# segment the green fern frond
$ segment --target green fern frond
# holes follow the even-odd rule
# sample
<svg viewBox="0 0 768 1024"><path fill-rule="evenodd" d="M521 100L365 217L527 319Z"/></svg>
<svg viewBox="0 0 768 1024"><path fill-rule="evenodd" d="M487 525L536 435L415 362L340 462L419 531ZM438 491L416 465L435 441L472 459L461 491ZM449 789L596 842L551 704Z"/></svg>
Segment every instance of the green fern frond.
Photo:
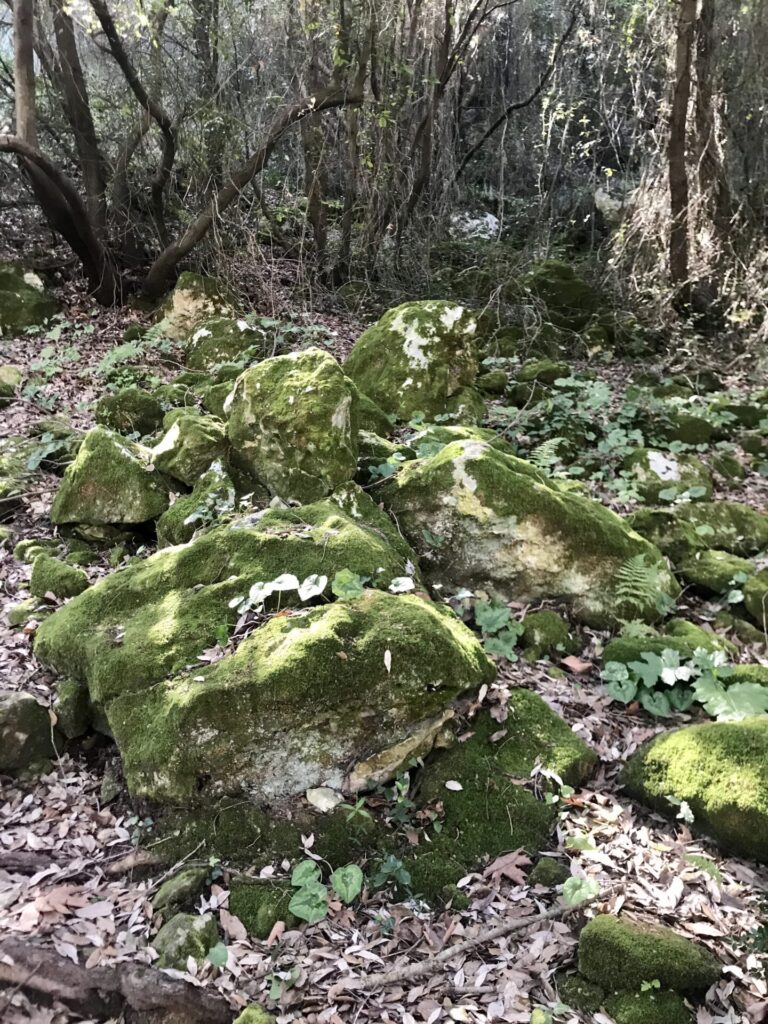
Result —
<svg viewBox="0 0 768 1024"><path fill-rule="evenodd" d="M623 606L640 610L655 606L660 589L658 569L654 566L647 566L644 555L638 554L624 562L618 570L614 579L614 589L617 600Z"/></svg>
<svg viewBox="0 0 768 1024"><path fill-rule="evenodd" d="M541 470L546 471L559 461L558 449L565 439L561 437L552 437L544 441L535 448L531 453L528 461Z"/></svg>

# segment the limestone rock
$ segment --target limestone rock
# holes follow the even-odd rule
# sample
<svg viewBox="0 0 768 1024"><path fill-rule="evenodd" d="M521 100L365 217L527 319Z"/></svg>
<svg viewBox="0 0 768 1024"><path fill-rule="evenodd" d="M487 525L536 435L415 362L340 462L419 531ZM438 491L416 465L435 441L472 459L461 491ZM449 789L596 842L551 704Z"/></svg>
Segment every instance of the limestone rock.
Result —
<svg viewBox="0 0 768 1024"><path fill-rule="evenodd" d="M160 427L163 419L163 409L158 399L146 390L136 387L129 387L101 397L96 405L95 418L97 423L117 432L125 434L137 433L142 436L152 433Z"/></svg>
<svg viewBox="0 0 768 1024"><path fill-rule="evenodd" d="M98 425L86 434L75 461L67 468L51 509L51 521L56 524L77 523L99 526L111 524L139 524L159 517L169 504L169 484L154 467L150 450L131 442Z"/></svg>
<svg viewBox="0 0 768 1024"><path fill-rule="evenodd" d="M419 411L428 418L451 413L458 419L473 422L482 414L482 401L473 387L479 366L476 318L468 309L441 299L405 303L388 311L380 320L361 335L345 363L345 370L361 390L386 412L406 421Z"/></svg>
<svg viewBox="0 0 768 1024"><path fill-rule="evenodd" d="M261 359L270 354L274 338L262 327L253 326L245 320L226 317L216 317L204 321L194 330L185 347L185 362L190 369L209 371L224 363L246 359L252 362Z"/></svg>
<svg viewBox="0 0 768 1024"><path fill-rule="evenodd" d="M238 378L231 396L227 429L233 451L232 460L245 472L284 500L313 501L325 496L354 477L357 464L357 391L336 361L328 354L315 347L306 350L271 358L247 370Z"/></svg>
<svg viewBox="0 0 768 1024"><path fill-rule="evenodd" d="M213 527L221 516L234 512L236 498L234 484L220 462L216 460L200 478L195 485L191 494L179 497L163 514L157 522L157 533L158 547L187 543L197 532Z"/></svg>
<svg viewBox="0 0 768 1024"><path fill-rule="evenodd" d="M652 503L664 501L671 501L694 488L692 500L707 500L711 498L713 486L711 476L706 466L695 456L674 454L651 449L640 448L625 459L623 467L636 482L638 491L645 500Z"/></svg>
<svg viewBox="0 0 768 1024"><path fill-rule="evenodd" d="M213 278L209 278L193 272L185 271L179 277L173 291L164 305L162 312L162 328L165 336L174 341L186 341L200 324L216 316L230 316L234 302L223 283Z"/></svg>
<svg viewBox="0 0 768 1024"><path fill-rule="evenodd" d="M47 710L39 704L30 694L16 691L0 690L0 772L11 773L20 771L53 756L55 752L52 740L52 727Z"/></svg>
<svg viewBox="0 0 768 1024"><path fill-rule="evenodd" d="M190 957L201 964L210 949L219 942L219 932L215 919L211 914L199 915L179 913L164 924L151 943L159 955L157 966L161 968L169 968L184 971L187 965L187 961Z"/></svg>
<svg viewBox="0 0 768 1024"><path fill-rule="evenodd" d="M224 458L227 444L224 425L214 417L189 414L183 414L178 416L160 441L152 450L152 461L160 472L189 486L194 486L214 462Z"/></svg>

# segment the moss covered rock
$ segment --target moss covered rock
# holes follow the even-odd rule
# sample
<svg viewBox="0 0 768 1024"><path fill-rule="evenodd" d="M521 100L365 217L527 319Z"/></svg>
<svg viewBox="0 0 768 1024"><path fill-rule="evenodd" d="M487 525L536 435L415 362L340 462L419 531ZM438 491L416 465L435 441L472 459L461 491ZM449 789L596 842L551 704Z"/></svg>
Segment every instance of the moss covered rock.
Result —
<svg viewBox="0 0 768 1024"><path fill-rule="evenodd" d="M661 440L669 442L678 441L690 445L708 444L717 432L714 423L707 418L685 410L681 407L670 405L658 419L654 421L652 428L653 436Z"/></svg>
<svg viewBox="0 0 768 1024"><path fill-rule="evenodd" d="M162 329L164 336L174 341L186 341L199 325L216 316L230 316L235 302L222 282L214 278L205 277L196 273L185 271L179 277L173 291L162 308Z"/></svg>
<svg viewBox="0 0 768 1024"><path fill-rule="evenodd" d="M545 305L550 320L555 326L577 331L585 327L598 307L599 299L595 291L577 272L573 266L557 259L548 259L534 266L523 278L522 283L526 290Z"/></svg>
<svg viewBox="0 0 768 1024"><path fill-rule="evenodd" d="M472 389L478 372L477 322L474 315L463 307L443 300L428 300L406 303L390 310L375 324L361 335L345 363L345 371L363 392L376 402L385 412L406 421L419 411L429 418L451 413L472 423L482 406L479 397Z"/></svg>
<svg viewBox="0 0 768 1024"><path fill-rule="evenodd" d="M201 964L210 949L219 942L219 933L215 918L210 914L198 915L179 913L166 922L151 942L159 956L157 967L186 971L187 961L190 957Z"/></svg>
<svg viewBox="0 0 768 1024"><path fill-rule="evenodd" d="M233 451L232 460L244 471L285 500L311 501L323 497L354 477L357 464L357 391L334 359L319 349L310 349L268 359L243 373L237 381L231 397L227 430Z"/></svg>
<svg viewBox="0 0 768 1024"><path fill-rule="evenodd" d="M193 866L182 869L174 874L161 885L152 900L152 907L155 912L174 913L192 908L206 887L208 878L208 867Z"/></svg>
<svg viewBox="0 0 768 1024"><path fill-rule="evenodd" d="M683 579L706 593L719 595L737 586L738 577L751 576L757 571L754 562L723 551L710 549L690 554L679 562L677 567Z"/></svg>
<svg viewBox="0 0 768 1024"><path fill-rule="evenodd" d="M371 432L383 437L387 437L392 433L395 422L395 417L387 413L363 392L358 389L358 423L359 429Z"/></svg>
<svg viewBox="0 0 768 1024"><path fill-rule="evenodd" d="M609 915L598 915L584 927L580 935L578 957L579 971L584 977L610 991L618 989L638 991L643 982L659 981L662 987L684 995L702 996L720 977L720 964L708 950L668 928L645 925Z"/></svg>
<svg viewBox="0 0 768 1024"><path fill-rule="evenodd" d="M214 417L197 415L183 414L178 416L160 441L152 450L152 459L157 469L162 473L189 486L194 486L214 462L222 460L227 450L226 430L223 423Z"/></svg>
<svg viewBox="0 0 768 1024"><path fill-rule="evenodd" d="M87 685L81 681L66 679L60 681L56 687L56 695L53 706L57 721L57 727L67 739L74 739L83 736L90 728L92 717Z"/></svg>
<svg viewBox="0 0 768 1024"><path fill-rule="evenodd" d="M742 556L752 555L768 547L768 516L742 504L726 501L683 503L672 510L642 509L630 516L629 521L634 529L650 540L676 563L690 553L711 548Z"/></svg>
<svg viewBox="0 0 768 1024"><path fill-rule="evenodd" d="M0 365L0 409L7 407L14 400L23 380L23 371L17 366L8 364L4 365Z"/></svg>
<svg viewBox="0 0 768 1024"><path fill-rule="evenodd" d="M639 558L656 572L658 589L673 595L678 589L661 554L614 513L588 498L555 490L541 472L524 461L496 450L485 442L459 441L449 444L434 456L405 464L393 479L382 484L381 498L394 513L402 531L422 557L422 569L430 582L492 591L506 600L531 601L548 598L565 601L577 618L594 625L605 625L623 613L616 596L617 572L629 559ZM647 607L636 609L634 614L653 618L658 614L650 600Z"/></svg>
<svg viewBox="0 0 768 1024"><path fill-rule="evenodd" d="M197 532L213 527L221 517L234 511L236 498L234 484L220 462L216 461L212 464L207 472L202 475L195 485L191 494L180 497L164 512L157 522L157 538L159 547L187 543Z"/></svg>
<svg viewBox="0 0 768 1024"><path fill-rule="evenodd" d="M736 722L714 722L691 726L661 735L642 748L628 762L622 774L622 780L629 795L671 817L676 816L678 808L670 803L669 797L686 801L692 810L696 828L713 837L727 850L763 861L768 860L768 717L758 717Z"/></svg>
<svg viewBox="0 0 768 1024"><path fill-rule="evenodd" d="M50 614L53 610L53 606L35 597L29 597L9 607L7 611L7 620L10 627L16 627L23 626L32 620L38 621Z"/></svg>
<svg viewBox="0 0 768 1024"><path fill-rule="evenodd" d="M214 416L222 420L227 418L228 399L233 389L233 382L228 380L221 383L211 385L203 389L202 394L202 402L205 409Z"/></svg>
<svg viewBox="0 0 768 1024"><path fill-rule="evenodd" d="M493 669L476 638L449 609L418 598L370 590L360 597L268 621L240 644L235 653L195 672L113 700L107 711L132 795L170 802L203 801L241 793L257 802L278 800L320 786L354 791L371 778L379 782L394 775L404 762L428 752L452 702L463 690L474 689L493 678Z"/></svg>
<svg viewBox="0 0 768 1024"><path fill-rule="evenodd" d="M84 571L47 554L39 554L33 564L30 585L30 590L33 596L43 598L50 593L56 597L62 599L76 596L88 588L89 584L88 576Z"/></svg>
<svg viewBox="0 0 768 1024"><path fill-rule="evenodd" d="M507 372L502 369L490 369L480 374L476 379L476 386L478 390L486 394L495 395L503 395L507 388L509 380Z"/></svg>
<svg viewBox="0 0 768 1024"><path fill-rule="evenodd" d="M529 884L542 886L550 888L563 884L571 875L569 867L551 857L541 857L531 871L528 877Z"/></svg>
<svg viewBox="0 0 768 1024"><path fill-rule="evenodd" d="M604 1004L605 1008L617 1024L691 1024L692 1016L682 997L673 991L657 991L652 989L646 991L618 993L607 997Z"/></svg>
<svg viewBox="0 0 768 1024"><path fill-rule="evenodd" d="M0 773L16 773L54 756L53 729L47 709L38 704L31 694L16 691L0 690Z"/></svg>
<svg viewBox="0 0 768 1024"><path fill-rule="evenodd" d="M76 459L67 469L51 508L51 521L55 524L78 523L100 525L128 523L139 524L159 517L169 504L169 485L163 475L155 470L150 449L130 442L99 425L85 435Z"/></svg>
<svg viewBox="0 0 768 1024"><path fill-rule="evenodd" d="M119 433L144 435L152 433L160 427L163 419L163 409L157 397L142 388L131 387L122 389L114 393L105 395L100 398L95 409L95 418L97 423Z"/></svg>
<svg viewBox="0 0 768 1024"><path fill-rule="evenodd" d="M424 773L418 799L421 807L443 806L442 831L431 836L406 863L413 879L413 891L433 899L470 870L475 870L483 858L495 856L507 850L522 848L533 854L545 846L557 817L556 806L539 800L513 780L527 777L537 761L556 772L566 783L576 787L588 776L596 762L596 755L539 696L527 690L515 690L510 694L509 716L502 727L483 711L472 724L472 735L468 740L436 753ZM462 789L446 788L447 782L458 782Z"/></svg>
<svg viewBox="0 0 768 1024"><path fill-rule="evenodd" d="M761 630L765 632L768 625L768 570L762 569L747 581L743 588L744 596L744 602L747 612Z"/></svg>
<svg viewBox="0 0 768 1024"><path fill-rule="evenodd" d="M276 1024L276 1020L275 1016L267 1012L263 1007L253 1004L242 1011L232 1024Z"/></svg>
<svg viewBox="0 0 768 1024"><path fill-rule="evenodd" d="M647 502L671 501L694 488L691 498L695 500L709 500L712 494L712 479L706 466L695 456L674 454L651 449L642 448L635 451L625 459L623 468L635 481L639 493Z"/></svg>
<svg viewBox="0 0 768 1024"><path fill-rule="evenodd" d="M272 341L268 332L262 327L253 326L245 320L226 317L214 317L203 322L194 330L185 346L185 362L190 369L209 371L225 363L246 359L250 362L260 359L271 353Z"/></svg>
<svg viewBox="0 0 768 1024"><path fill-rule="evenodd" d="M358 435L358 462L359 472L357 478L362 485L367 485L373 480L379 479L384 476L392 475L403 462L416 457L416 453L409 445L396 443L364 430L359 430Z"/></svg>
<svg viewBox="0 0 768 1024"><path fill-rule="evenodd" d="M230 892L229 909L243 924L251 935L258 939L263 940L267 938L278 921L283 921L288 928L295 927L299 922L287 907L295 891L289 884L267 881L257 884L241 883L233 881Z"/></svg>
<svg viewBox="0 0 768 1024"><path fill-rule="evenodd" d="M332 576L345 567L386 589L394 577L405 576L408 562L416 559L389 519L364 492L352 486L333 497L298 510L273 508L264 514L240 518L200 536L187 545L164 550L108 576L56 612L36 633L37 657L63 675L88 682L94 702L103 703L120 693L150 686L191 663L206 648L212 646L235 622L238 614L229 604L236 596L244 597L255 582L272 580L284 573L293 573L301 580L320 573ZM283 606L297 599L295 592L281 595Z"/></svg>
<svg viewBox="0 0 768 1024"><path fill-rule="evenodd" d="M9 336L21 333L30 327L39 326L52 317L56 311L56 303L46 290L42 281L35 273L15 264L9 263L0 263L0 336Z"/></svg>
<svg viewBox="0 0 768 1024"><path fill-rule="evenodd" d="M634 530L653 544L676 564L692 552L707 550L708 546L706 531L698 532L694 525L679 518L674 510L663 509L640 509L627 516L627 522Z"/></svg>
<svg viewBox="0 0 768 1024"><path fill-rule="evenodd" d="M536 660L547 655L565 655L574 653L578 645L571 635L568 622L556 612L549 610L528 613L523 620L523 631L520 642L528 659Z"/></svg>
<svg viewBox="0 0 768 1024"><path fill-rule="evenodd" d="M468 424L451 425L429 424L423 428L419 430L409 438L409 444L420 458L427 457L435 454L447 445L455 441L463 441L467 440L488 443L492 448L515 457L516 453L514 446L494 430Z"/></svg>

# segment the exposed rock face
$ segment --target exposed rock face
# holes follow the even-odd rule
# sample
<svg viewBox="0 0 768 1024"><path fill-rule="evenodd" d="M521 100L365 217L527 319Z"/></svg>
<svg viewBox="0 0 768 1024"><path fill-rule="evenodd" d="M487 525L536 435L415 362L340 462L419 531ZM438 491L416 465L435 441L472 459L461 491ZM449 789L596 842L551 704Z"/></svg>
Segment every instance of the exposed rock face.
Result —
<svg viewBox="0 0 768 1024"><path fill-rule="evenodd" d="M227 431L233 452L232 458L239 468L284 500L313 501L323 497L352 479L356 471L358 448L357 391L336 361L321 349L312 349L271 358L247 370L239 377L229 400Z"/></svg>
<svg viewBox="0 0 768 1024"><path fill-rule="evenodd" d="M606 625L623 613L616 595L617 574L624 563L638 555L656 570L658 590L674 595L678 588L660 552L630 529L620 517L588 498L554 489L534 466L479 441L456 441L433 456L408 463L381 490L382 499L394 513L403 532L420 555L426 579L449 586L491 590L506 600L527 601L542 598L558 598L568 603L574 615L589 624ZM652 601L632 611L653 620L658 614Z"/></svg>
<svg viewBox="0 0 768 1024"><path fill-rule="evenodd" d="M14 264L0 262L0 337L20 333L29 327L40 325L56 313L56 302L46 291L42 281L36 274Z"/></svg>
<svg viewBox="0 0 768 1024"><path fill-rule="evenodd" d="M669 802L669 796L686 801L693 813L696 828L713 837L727 850L765 862L768 858L768 717L757 717L735 722L715 722L685 727L657 737L638 751L627 764L621 777L629 795L674 818L680 806Z"/></svg>
<svg viewBox="0 0 768 1024"><path fill-rule="evenodd" d="M345 363L345 370L361 390L385 411L401 420L408 420L418 411L428 418L451 413L459 420L473 422L482 415L483 403L474 385L479 366L477 322L472 312L459 305L441 299L406 303L390 310L360 337Z"/></svg>
<svg viewBox="0 0 768 1024"><path fill-rule="evenodd" d="M463 691L474 689L493 678L493 670L476 638L450 610L420 598L369 590L358 598L271 619L244 641L233 655L156 686L118 698L109 705L109 717L132 794L170 802L189 802L242 793L258 804L304 793L309 787L324 786L351 791L347 768L363 760L374 776L376 759L394 751L386 778L391 778L402 763L428 752L452 701ZM370 772L357 769L361 783Z"/></svg>
<svg viewBox="0 0 768 1024"><path fill-rule="evenodd" d="M256 360L270 354L271 342L268 332L264 329L250 325L246 320L229 317L215 317L205 321L195 329L185 347L185 355L186 365L192 369L209 371L224 363L235 362L249 356Z"/></svg>
<svg viewBox="0 0 768 1024"><path fill-rule="evenodd" d="M186 341L201 324L214 317L231 315L233 302L222 282L186 270L179 277L173 291L167 300L163 309L163 334L174 341Z"/></svg>
<svg viewBox="0 0 768 1024"><path fill-rule="evenodd" d="M150 449L128 441L119 435L99 426L94 428L85 435L76 458L67 468L51 509L51 521L56 524L77 523L95 525L122 524L140 524L159 517L169 504L169 484L165 477L155 469Z"/></svg>

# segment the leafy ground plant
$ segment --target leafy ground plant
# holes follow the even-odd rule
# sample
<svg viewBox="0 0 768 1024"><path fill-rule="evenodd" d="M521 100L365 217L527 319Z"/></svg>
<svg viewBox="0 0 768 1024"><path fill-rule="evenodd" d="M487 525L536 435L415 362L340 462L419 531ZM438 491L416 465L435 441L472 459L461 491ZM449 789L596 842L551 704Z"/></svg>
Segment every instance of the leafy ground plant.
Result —
<svg viewBox="0 0 768 1024"><path fill-rule="evenodd" d="M306 858L295 866L291 878L291 883L296 889L289 903L289 910L298 918L311 924L322 920L328 915L329 889L322 881L321 869L317 862ZM362 870L356 864L349 864L333 871L329 879L332 891L344 904L351 904L362 892L364 877Z"/></svg>

